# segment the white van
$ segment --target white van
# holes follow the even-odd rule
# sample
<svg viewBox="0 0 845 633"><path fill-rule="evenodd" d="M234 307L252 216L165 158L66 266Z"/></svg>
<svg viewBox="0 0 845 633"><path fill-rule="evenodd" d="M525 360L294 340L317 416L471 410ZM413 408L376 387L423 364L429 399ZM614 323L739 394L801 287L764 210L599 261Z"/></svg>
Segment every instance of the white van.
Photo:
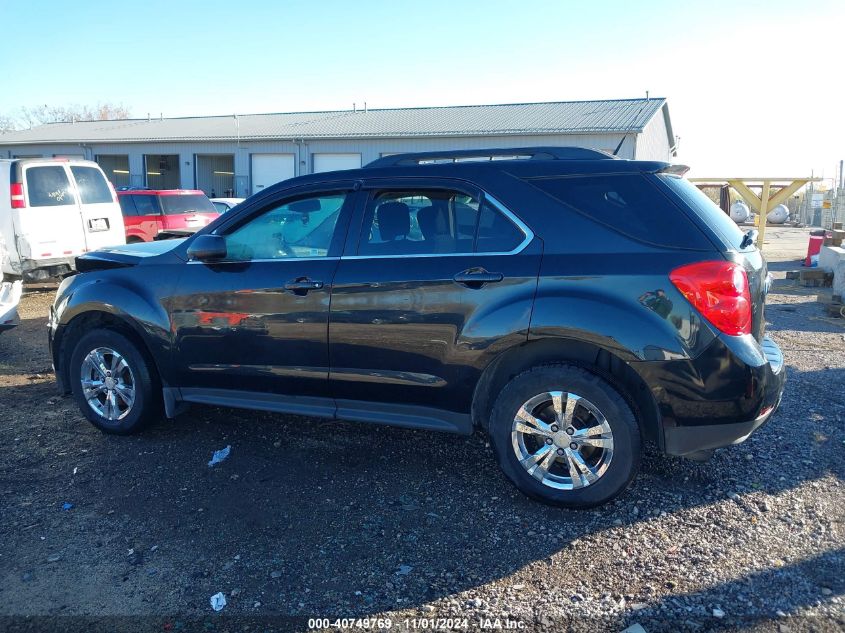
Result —
<svg viewBox="0 0 845 633"><path fill-rule="evenodd" d="M114 189L95 162L73 159L34 158L30 159L0 159L0 236L5 241L6 253L0 265L3 272L30 281L62 276L75 270L75 257L88 251L125 243L123 218Z"/></svg>

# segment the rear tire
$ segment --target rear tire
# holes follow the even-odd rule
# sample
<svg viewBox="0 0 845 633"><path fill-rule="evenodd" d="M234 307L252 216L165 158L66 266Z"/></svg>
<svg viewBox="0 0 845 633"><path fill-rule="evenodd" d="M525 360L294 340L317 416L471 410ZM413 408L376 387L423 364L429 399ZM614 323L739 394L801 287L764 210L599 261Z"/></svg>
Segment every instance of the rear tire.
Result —
<svg viewBox="0 0 845 633"><path fill-rule="evenodd" d="M524 494L549 504L562 507L585 508L603 504L613 499L628 487L639 469L641 446L640 432L634 412L617 390L606 380L582 368L567 364L537 366L513 378L501 392L493 408L489 428L492 446L503 472Z"/></svg>
<svg viewBox="0 0 845 633"><path fill-rule="evenodd" d="M73 395L84 416L101 431L112 434L124 435L135 433L161 415L161 399L157 392L157 382L154 370L136 345L124 335L112 330L98 329L83 336L77 343L71 355L68 374Z"/></svg>

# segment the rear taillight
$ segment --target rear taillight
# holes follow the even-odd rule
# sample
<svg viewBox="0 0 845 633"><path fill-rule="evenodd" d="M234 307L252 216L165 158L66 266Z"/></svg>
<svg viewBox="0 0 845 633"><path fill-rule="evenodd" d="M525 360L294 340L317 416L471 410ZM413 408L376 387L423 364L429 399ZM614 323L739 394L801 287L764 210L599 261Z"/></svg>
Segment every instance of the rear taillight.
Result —
<svg viewBox="0 0 845 633"><path fill-rule="evenodd" d="M752 320L750 291L746 272L739 264L725 261L706 261L683 266L672 271L669 276L671 281L693 306L714 326L723 333L736 336L750 333Z"/></svg>
<svg viewBox="0 0 845 633"><path fill-rule="evenodd" d="M15 209L26 208L22 183L11 183L10 187L11 201L11 208Z"/></svg>

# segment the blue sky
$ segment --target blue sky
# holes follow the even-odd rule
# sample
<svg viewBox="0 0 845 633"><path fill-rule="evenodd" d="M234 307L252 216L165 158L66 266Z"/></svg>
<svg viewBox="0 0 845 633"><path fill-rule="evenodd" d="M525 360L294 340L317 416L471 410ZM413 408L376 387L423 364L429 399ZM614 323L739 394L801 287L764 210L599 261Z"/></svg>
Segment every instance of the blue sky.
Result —
<svg viewBox="0 0 845 633"><path fill-rule="evenodd" d="M442 105L633 97L646 94L667 97L681 148L679 159L693 166L694 175L791 175L823 170L828 177L845 153L845 86L841 80L845 3L825 0L812 2L571 2L424 0L412 2L370 0L243 2L153 0L141 3L90 2L25 2L0 0L4 29L0 44L0 73L13 87L0 91L0 114L12 114L23 105L113 102L125 104L135 116L173 116L350 108L353 102L376 107Z"/></svg>

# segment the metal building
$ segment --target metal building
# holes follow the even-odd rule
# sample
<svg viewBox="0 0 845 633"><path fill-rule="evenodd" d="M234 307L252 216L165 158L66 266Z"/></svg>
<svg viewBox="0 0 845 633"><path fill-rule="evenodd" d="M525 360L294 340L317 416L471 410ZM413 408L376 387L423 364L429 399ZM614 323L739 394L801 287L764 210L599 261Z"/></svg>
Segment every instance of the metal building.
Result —
<svg viewBox="0 0 845 633"><path fill-rule="evenodd" d="M618 153L619 157L669 161L675 154L675 139L665 98L443 107L383 109L175 118L154 118L45 124L32 129L0 134L0 157L75 156L98 161L115 186L146 186L152 188L198 188L211 195L247 197L277 182L298 175L338 169L356 168L382 156L401 152L541 145L588 147Z"/></svg>

